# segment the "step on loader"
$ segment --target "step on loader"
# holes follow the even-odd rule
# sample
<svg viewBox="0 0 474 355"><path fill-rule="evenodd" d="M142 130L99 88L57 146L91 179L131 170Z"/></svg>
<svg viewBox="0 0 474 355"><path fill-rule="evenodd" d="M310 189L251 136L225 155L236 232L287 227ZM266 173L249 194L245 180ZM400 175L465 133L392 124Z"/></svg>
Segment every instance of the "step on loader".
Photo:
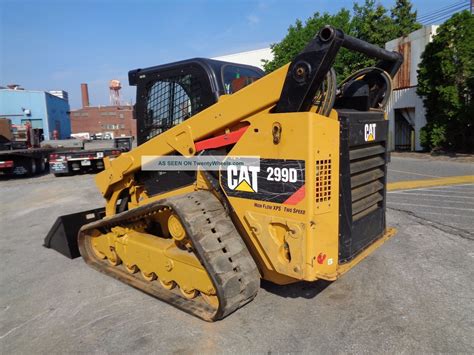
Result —
<svg viewBox="0 0 474 355"><path fill-rule="evenodd" d="M402 56L349 36L331 26L325 26L290 63L267 75L257 68L245 65L198 58L129 72L129 83L137 88L136 115L139 146L111 161L105 158L105 170L96 176L96 182L105 200L105 207L59 217L45 240L45 245L71 258L81 256L92 267L191 314L208 321L220 320L256 297L261 278L277 284L289 284L299 281L336 280L394 235L395 231L386 226L387 143L388 125L383 111L392 90L392 80L403 61ZM338 84L332 66L341 48L361 53L378 61L375 66L360 70ZM214 158L223 164L216 170L203 165L196 169L144 169L146 157L182 159L180 164ZM258 164L249 166L237 160L251 156Z"/></svg>

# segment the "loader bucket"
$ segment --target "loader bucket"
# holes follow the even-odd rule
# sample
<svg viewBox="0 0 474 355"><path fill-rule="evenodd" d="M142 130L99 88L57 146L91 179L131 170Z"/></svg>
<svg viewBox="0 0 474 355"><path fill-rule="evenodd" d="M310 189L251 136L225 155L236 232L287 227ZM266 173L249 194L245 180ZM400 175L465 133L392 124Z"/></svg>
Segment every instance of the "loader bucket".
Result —
<svg viewBox="0 0 474 355"><path fill-rule="evenodd" d="M44 247L53 249L71 259L81 256L78 248L77 237L79 230L83 225L102 219L105 215L105 208L98 208L58 217L46 237L43 245Z"/></svg>

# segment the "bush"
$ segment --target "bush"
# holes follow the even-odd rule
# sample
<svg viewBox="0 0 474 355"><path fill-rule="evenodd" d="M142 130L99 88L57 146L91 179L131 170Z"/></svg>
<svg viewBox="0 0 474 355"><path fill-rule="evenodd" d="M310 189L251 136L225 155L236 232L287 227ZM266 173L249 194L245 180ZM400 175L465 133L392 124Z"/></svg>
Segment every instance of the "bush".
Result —
<svg viewBox="0 0 474 355"><path fill-rule="evenodd" d="M430 137L431 147L434 149L443 148L441 147L445 146L446 140L446 131L445 127L439 124L434 124L432 129L430 133Z"/></svg>
<svg viewBox="0 0 474 355"><path fill-rule="evenodd" d="M469 152L473 152L474 140L474 21L474 15L466 11L454 15L439 28L432 42L426 46L418 72L418 83L417 94L423 97L423 101L426 111L427 124L420 137L423 146L432 149L440 149Z"/></svg>
<svg viewBox="0 0 474 355"><path fill-rule="evenodd" d="M446 134L447 130L446 126L439 123L430 123L421 129L420 134L420 142L423 147L428 150L438 150L446 148L447 142Z"/></svg>

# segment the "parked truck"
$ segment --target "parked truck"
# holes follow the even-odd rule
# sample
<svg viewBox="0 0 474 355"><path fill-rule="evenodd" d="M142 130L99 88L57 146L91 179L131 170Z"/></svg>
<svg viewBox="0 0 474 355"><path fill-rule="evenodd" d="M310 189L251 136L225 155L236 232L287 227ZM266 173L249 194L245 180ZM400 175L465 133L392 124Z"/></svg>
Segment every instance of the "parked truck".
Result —
<svg viewBox="0 0 474 355"><path fill-rule="evenodd" d="M20 125L13 125L10 120L6 118L0 118L0 175L17 176L31 176L45 171L47 166L47 160L49 155L55 149L47 147L40 147L41 134L39 130L32 128L30 124Z"/></svg>
<svg viewBox="0 0 474 355"><path fill-rule="evenodd" d="M97 172L104 169L104 158L107 157L112 160L124 152L131 150L132 144L132 137L118 137L113 140L113 145L107 144L103 145L95 143L88 147L86 142L82 150L57 150L49 155L49 165L50 171L57 177L71 175L83 172Z"/></svg>
<svg viewBox="0 0 474 355"><path fill-rule="evenodd" d="M117 137L110 141L89 144L85 141L77 139L51 140L42 140L41 130L32 128L30 124L20 125L12 124L10 120L5 118L0 118L0 175L13 176L32 176L36 174L45 172L48 168L56 176L70 175L81 172L97 172L104 169L103 158L108 157L112 160L123 152L131 150L133 137Z"/></svg>

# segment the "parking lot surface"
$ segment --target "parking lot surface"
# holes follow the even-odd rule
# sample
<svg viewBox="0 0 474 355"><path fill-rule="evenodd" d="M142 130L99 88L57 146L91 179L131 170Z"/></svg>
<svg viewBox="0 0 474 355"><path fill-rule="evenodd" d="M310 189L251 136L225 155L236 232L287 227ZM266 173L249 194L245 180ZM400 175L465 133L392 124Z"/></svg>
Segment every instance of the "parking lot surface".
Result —
<svg viewBox="0 0 474 355"><path fill-rule="evenodd" d="M173 353L324 352L328 353L355 352L417 352L474 353L474 258L473 235L474 184L391 192L388 196L387 224L398 229L397 235L339 280L333 283L321 282L279 286L264 282L255 300L225 319L216 323L207 323L192 317L88 267L81 259L69 260L56 252L42 247L44 237L57 216L101 206L102 200L90 175L56 178L50 174L34 178L0 181L0 269L0 353L143 353L158 352ZM439 176L468 175L472 168L469 164L432 162L424 165L397 157L389 166L391 182L407 178L409 173Z"/></svg>
<svg viewBox="0 0 474 355"><path fill-rule="evenodd" d="M414 216L427 221L433 221L436 225L446 229L446 231L456 233L467 238L474 239L473 229L474 205L474 184L465 184L459 185L434 187L411 190L391 191L388 198L388 209L406 212Z"/></svg>
<svg viewBox="0 0 474 355"><path fill-rule="evenodd" d="M388 181L391 182L438 178L454 176L459 176L474 175L474 163L463 163L455 161L447 161L431 158L420 159L408 157L402 157L399 155L395 155L391 157L391 162L388 167Z"/></svg>

